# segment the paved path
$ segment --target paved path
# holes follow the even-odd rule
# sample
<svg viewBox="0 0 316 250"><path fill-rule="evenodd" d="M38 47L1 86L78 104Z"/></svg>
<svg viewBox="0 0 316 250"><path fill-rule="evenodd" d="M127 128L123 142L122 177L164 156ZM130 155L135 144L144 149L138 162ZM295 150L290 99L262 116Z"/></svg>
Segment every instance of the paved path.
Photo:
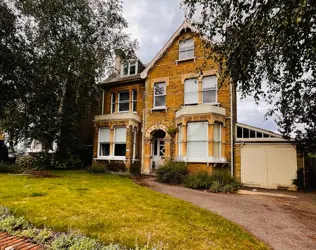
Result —
<svg viewBox="0 0 316 250"><path fill-rule="evenodd" d="M154 190L179 198L216 213L240 225L257 237L268 244L274 249L298 250L311 249L316 250L316 194L306 194L293 192L279 191L264 191L266 195L228 194L217 194L184 188L185 187L168 185L156 182L154 177L138 179L137 182ZM279 196L272 196L275 194Z"/></svg>
<svg viewBox="0 0 316 250"><path fill-rule="evenodd" d="M26 239L9 235L9 234L2 232L0 232L0 250L43 250L44 248L38 245L31 243Z"/></svg>

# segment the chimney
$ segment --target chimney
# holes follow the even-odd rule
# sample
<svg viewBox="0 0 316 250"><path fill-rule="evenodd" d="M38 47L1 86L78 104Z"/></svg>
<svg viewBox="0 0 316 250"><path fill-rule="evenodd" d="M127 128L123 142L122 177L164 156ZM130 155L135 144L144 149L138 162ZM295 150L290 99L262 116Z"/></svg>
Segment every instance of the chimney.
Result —
<svg viewBox="0 0 316 250"><path fill-rule="evenodd" d="M123 51L120 49L116 49L115 52L115 68L118 72L119 74L121 70L121 63L123 56Z"/></svg>

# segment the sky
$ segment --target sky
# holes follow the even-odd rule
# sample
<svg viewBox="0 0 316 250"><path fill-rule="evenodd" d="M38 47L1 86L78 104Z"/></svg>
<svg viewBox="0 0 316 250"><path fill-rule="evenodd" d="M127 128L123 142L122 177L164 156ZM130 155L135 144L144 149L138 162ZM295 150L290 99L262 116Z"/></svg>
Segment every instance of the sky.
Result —
<svg viewBox="0 0 316 250"><path fill-rule="evenodd" d="M184 11L180 6L181 0L124 0L123 5L123 14L127 21L129 26L128 31L131 35L133 39L137 39L139 43L139 49L136 53L143 63L149 63L181 24L184 20ZM257 106L252 97L248 97L242 100L238 99L237 108L238 112L237 117L238 122L244 123L261 128L277 132L277 126L272 118L264 119L265 114L268 110L268 106L262 101Z"/></svg>

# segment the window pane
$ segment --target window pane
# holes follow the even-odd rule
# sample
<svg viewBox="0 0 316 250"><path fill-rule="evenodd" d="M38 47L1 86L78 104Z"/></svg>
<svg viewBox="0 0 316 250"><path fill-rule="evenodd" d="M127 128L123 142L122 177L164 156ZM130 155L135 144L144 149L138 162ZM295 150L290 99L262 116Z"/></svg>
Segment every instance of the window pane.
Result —
<svg viewBox="0 0 316 250"><path fill-rule="evenodd" d="M166 96L155 96L155 107L160 107L165 106L165 104Z"/></svg>
<svg viewBox="0 0 316 250"><path fill-rule="evenodd" d="M187 129L188 137L188 141L197 141L201 140L203 141L208 139L208 123L206 122L192 122L188 123L188 131Z"/></svg>
<svg viewBox="0 0 316 250"><path fill-rule="evenodd" d="M126 144L115 144L115 148L114 153L115 156L125 156L126 154Z"/></svg>
<svg viewBox="0 0 316 250"><path fill-rule="evenodd" d="M155 96L164 95L166 94L166 84L164 83L156 83L154 86L154 92Z"/></svg>
<svg viewBox="0 0 316 250"><path fill-rule="evenodd" d="M245 128L243 128L243 138L249 138L249 129Z"/></svg>
<svg viewBox="0 0 316 250"><path fill-rule="evenodd" d="M237 127L237 138L242 138L242 128L241 127Z"/></svg>
<svg viewBox="0 0 316 250"><path fill-rule="evenodd" d="M213 89L215 88L216 90L217 82L217 77L215 76L206 76L208 77L203 77L203 81L202 86L203 84L203 90Z"/></svg>
<svg viewBox="0 0 316 250"><path fill-rule="evenodd" d="M257 132L257 138L262 138L262 133L261 132Z"/></svg>
<svg viewBox="0 0 316 250"><path fill-rule="evenodd" d="M220 142L221 140L221 125L218 123L214 123L214 141Z"/></svg>
<svg viewBox="0 0 316 250"><path fill-rule="evenodd" d="M129 103L120 103L119 106L119 111L129 111Z"/></svg>
<svg viewBox="0 0 316 250"><path fill-rule="evenodd" d="M216 101L216 91L214 90L210 91L203 91L203 103L215 103Z"/></svg>
<svg viewBox="0 0 316 250"><path fill-rule="evenodd" d="M256 135L254 130L250 130L250 138L256 138Z"/></svg>
<svg viewBox="0 0 316 250"><path fill-rule="evenodd" d="M132 96L133 100L133 111L136 112L137 108L137 92L135 89L133 92L133 98Z"/></svg>
<svg viewBox="0 0 316 250"><path fill-rule="evenodd" d="M218 142L214 142L213 147L214 145L214 157L216 158L220 158L220 145L222 145Z"/></svg>
<svg viewBox="0 0 316 250"><path fill-rule="evenodd" d="M178 156L182 155L181 154L182 148L182 142L181 144L182 140L182 133L181 126L178 126Z"/></svg>
<svg viewBox="0 0 316 250"><path fill-rule="evenodd" d="M114 113L115 111L115 96L114 92L111 96L111 112Z"/></svg>
<svg viewBox="0 0 316 250"><path fill-rule="evenodd" d="M122 101L129 101L129 92L122 92L120 93L119 94L119 99L120 103Z"/></svg>
<svg viewBox="0 0 316 250"><path fill-rule="evenodd" d="M99 132L100 130L99 142L110 142L110 129L108 128L100 128Z"/></svg>
<svg viewBox="0 0 316 250"><path fill-rule="evenodd" d="M207 141L199 141L197 142L191 141L187 143L188 157L191 158L206 158L207 156L207 150L208 148Z"/></svg>
<svg viewBox="0 0 316 250"><path fill-rule="evenodd" d="M131 65L130 68L130 75L132 75L136 74L136 65L134 64L135 65Z"/></svg>
<svg viewBox="0 0 316 250"><path fill-rule="evenodd" d="M193 58L194 56L194 50L188 50L187 53L187 58Z"/></svg>
<svg viewBox="0 0 316 250"><path fill-rule="evenodd" d="M116 127L115 130L115 142L126 143L126 128L124 127Z"/></svg>
<svg viewBox="0 0 316 250"><path fill-rule="evenodd" d="M185 81L185 104L193 104L198 103L198 83L197 79L188 79L186 80Z"/></svg>
<svg viewBox="0 0 316 250"><path fill-rule="evenodd" d="M125 64L123 67L123 74L124 76L128 75L128 64Z"/></svg>
<svg viewBox="0 0 316 250"><path fill-rule="evenodd" d="M110 144L108 143L104 144L106 143L101 143L100 146L100 156L109 156L110 152Z"/></svg>
<svg viewBox="0 0 316 250"><path fill-rule="evenodd" d="M182 52L180 52L179 55L179 60L187 59L186 58L186 51Z"/></svg>

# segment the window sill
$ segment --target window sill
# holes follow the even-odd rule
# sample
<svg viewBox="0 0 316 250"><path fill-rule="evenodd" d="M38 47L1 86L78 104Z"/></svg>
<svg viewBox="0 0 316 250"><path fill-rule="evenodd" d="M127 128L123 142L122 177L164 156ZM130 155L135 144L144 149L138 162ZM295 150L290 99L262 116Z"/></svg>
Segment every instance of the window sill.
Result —
<svg viewBox="0 0 316 250"><path fill-rule="evenodd" d="M193 58L180 59L176 60L176 64L187 61L193 61L191 60L195 61L196 59L196 57L191 57Z"/></svg>
<svg viewBox="0 0 316 250"><path fill-rule="evenodd" d="M161 106L163 107L157 107L150 109L151 113L153 111L163 111L163 109L166 113L168 109L166 106Z"/></svg>
<svg viewBox="0 0 316 250"><path fill-rule="evenodd" d="M213 157L201 158L189 158L185 156L179 156L174 160L179 161L180 161L192 163L227 163L227 162L226 158L217 158Z"/></svg>
<svg viewBox="0 0 316 250"><path fill-rule="evenodd" d="M126 159L126 157L124 156L99 156L96 158L93 159L96 160L110 160L108 161L113 160L120 160L125 161Z"/></svg>

